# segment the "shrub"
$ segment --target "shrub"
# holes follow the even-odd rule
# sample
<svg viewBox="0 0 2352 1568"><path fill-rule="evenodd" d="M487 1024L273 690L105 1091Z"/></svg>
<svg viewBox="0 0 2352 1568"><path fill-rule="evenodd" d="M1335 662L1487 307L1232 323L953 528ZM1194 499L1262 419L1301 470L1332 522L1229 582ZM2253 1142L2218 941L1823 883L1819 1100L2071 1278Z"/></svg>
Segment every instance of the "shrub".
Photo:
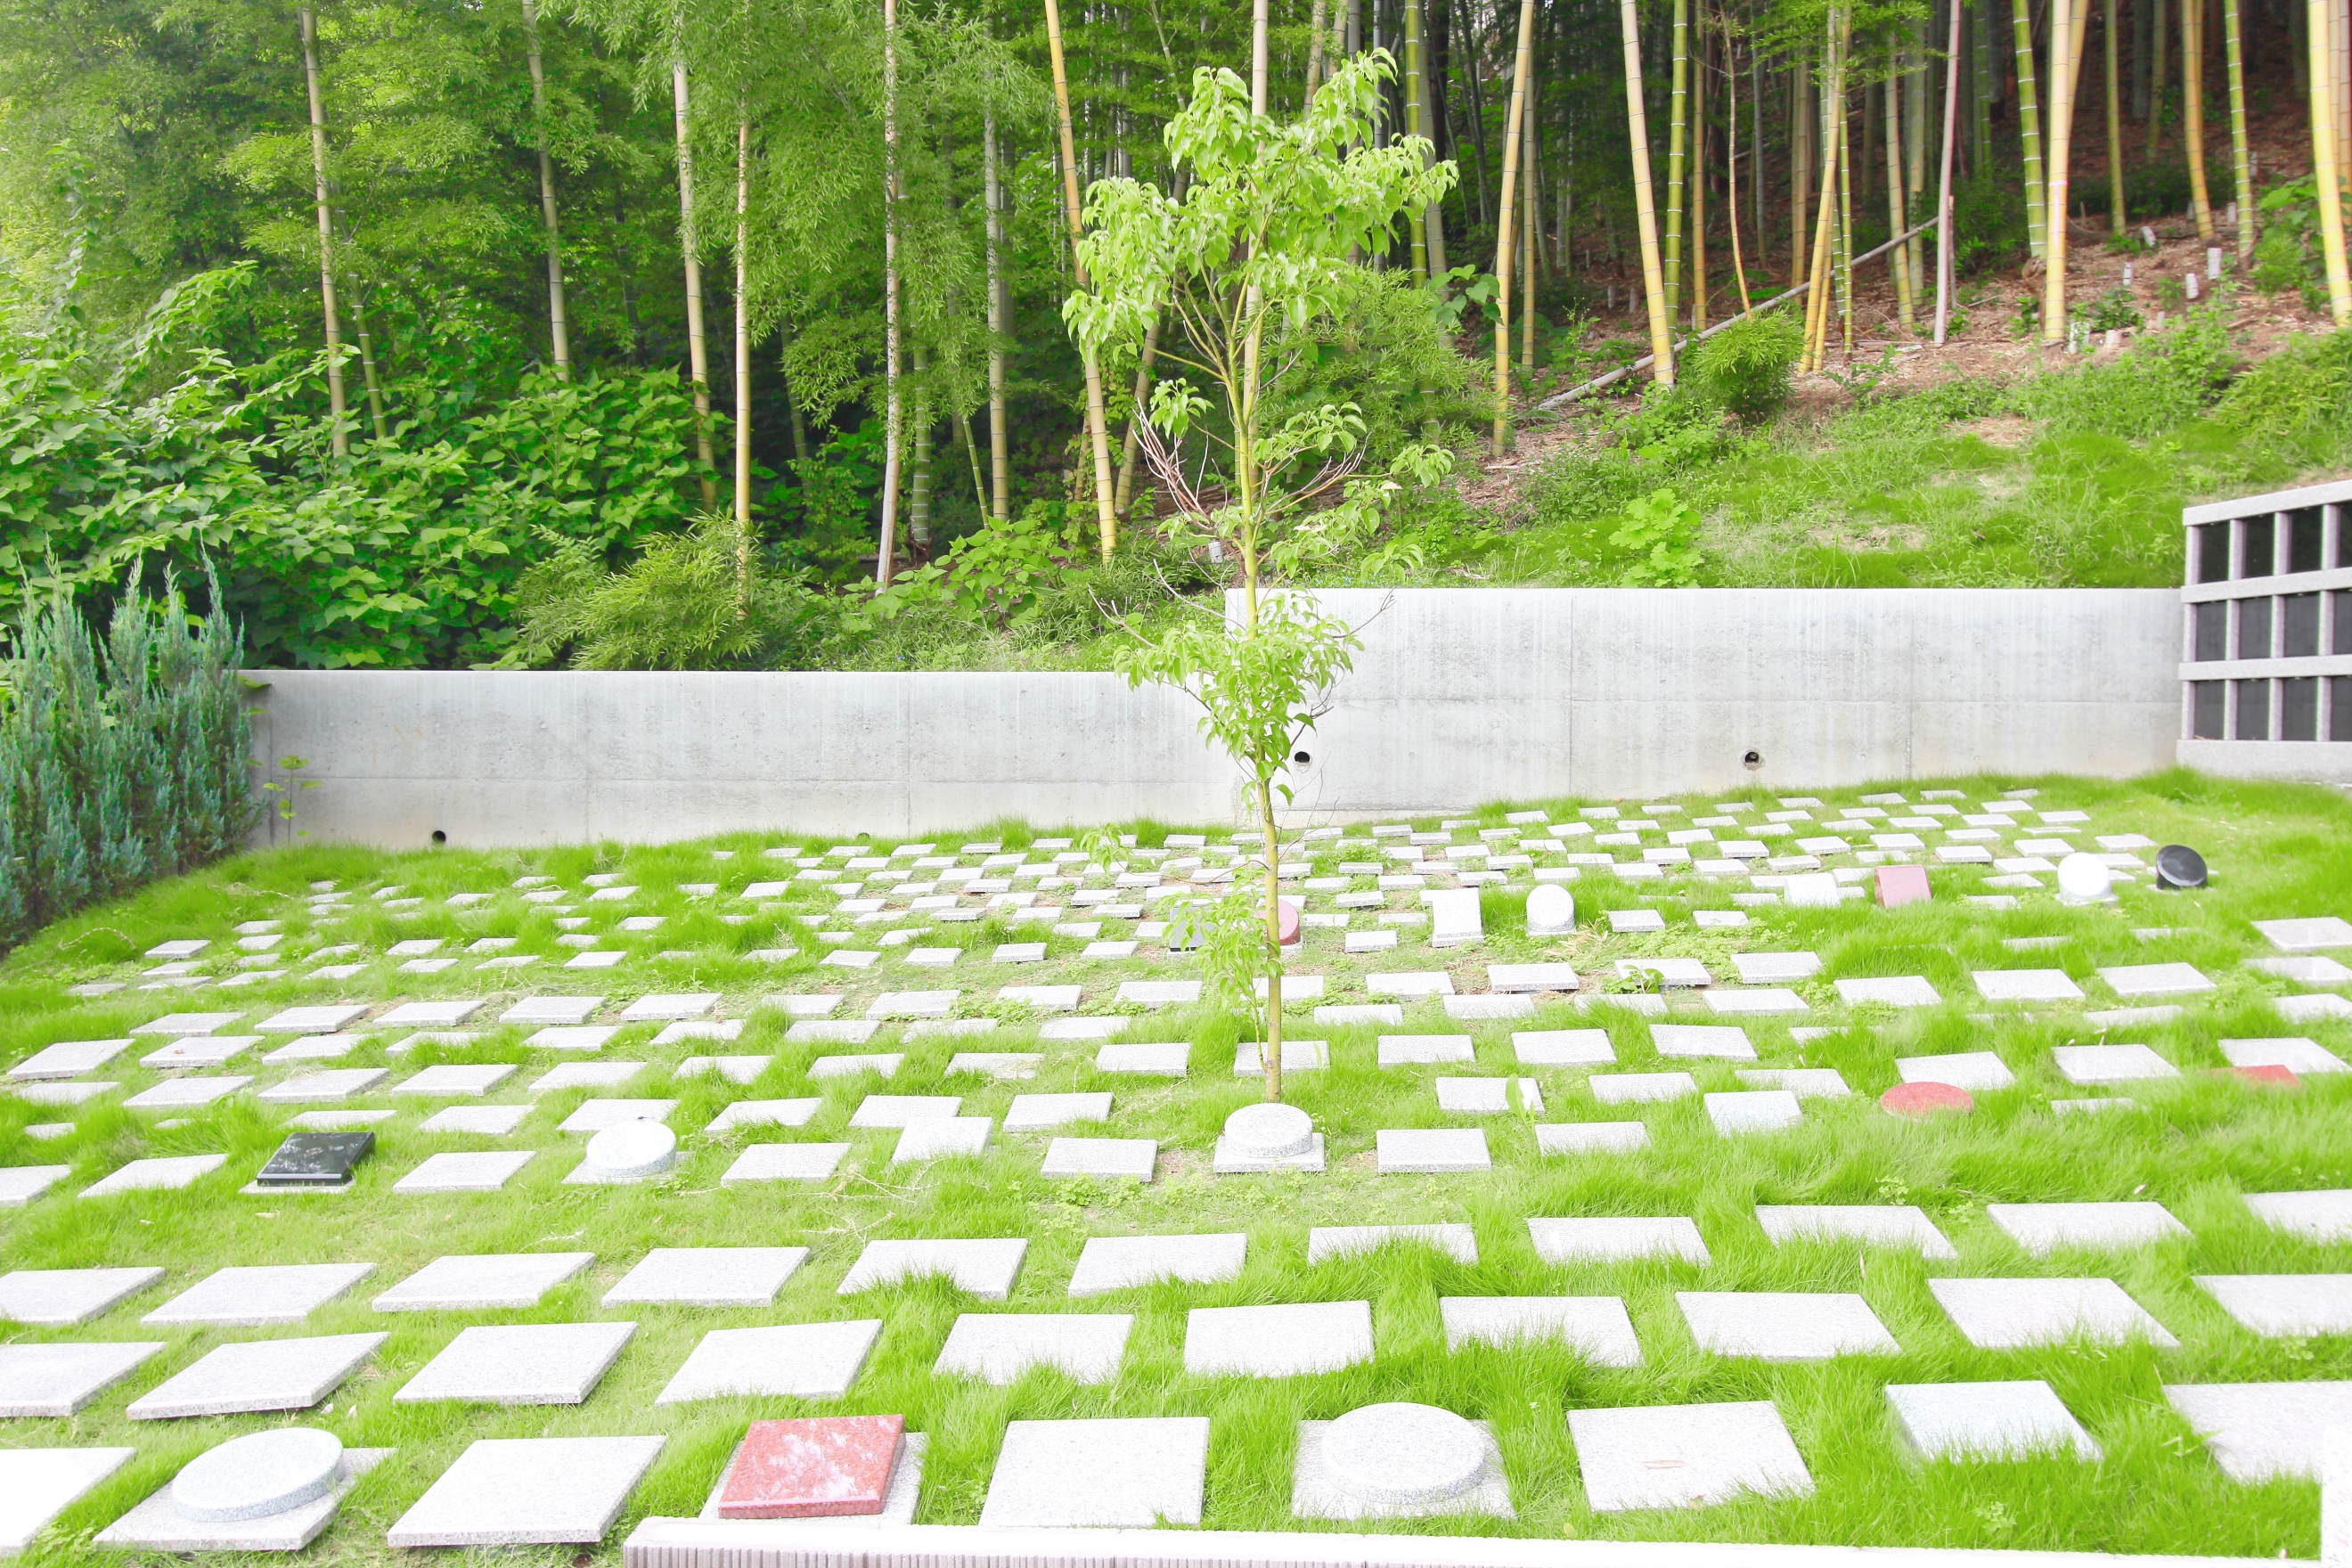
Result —
<svg viewBox="0 0 2352 1568"><path fill-rule="evenodd" d="M208 579L210 612L193 622L173 582L157 601L131 588L116 607L102 644L95 637L78 606L61 591L27 603L10 638L0 692L0 947L10 946L46 924L150 881L183 873L243 847L263 811L250 772L250 729L241 693L242 638L219 606L218 585Z"/></svg>
<svg viewBox="0 0 2352 1568"><path fill-rule="evenodd" d="M1802 351L1802 330L1792 313L1777 310L1737 321L1693 348L1684 363L1683 374L1696 394L1727 409L1748 425L1763 424L1778 413L1789 396L1795 365Z"/></svg>

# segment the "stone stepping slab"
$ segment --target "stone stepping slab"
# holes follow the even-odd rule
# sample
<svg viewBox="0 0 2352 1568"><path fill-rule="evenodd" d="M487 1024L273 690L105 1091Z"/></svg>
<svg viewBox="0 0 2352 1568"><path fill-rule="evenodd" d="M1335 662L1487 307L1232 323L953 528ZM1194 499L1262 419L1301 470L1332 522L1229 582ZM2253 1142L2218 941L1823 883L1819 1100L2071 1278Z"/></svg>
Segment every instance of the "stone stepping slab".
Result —
<svg viewBox="0 0 2352 1568"><path fill-rule="evenodd" d="M579 1273L595 1260L593 1252L556 1252L552 1253L455 1255L440 1257L373 1299L371 1306L379 1312L422 1310L522 1309L538 1307L549 1290Z"/></svg>
<svg viewBox="0 0 2352 1568"><path fill-rule="evenodd" d="M141 1321L148 1326L253 1326L299 1322L318 1307L343 1295L374 1270L372 1263L229 1267L221 1269L146 1314Z"/></svg>
<svg viewBox="0 0 2352 1568"><path fill-rule="evenodd" d="M393 1525L386 1539L394 1548L531 1544L593 1544L600 1542L666 1442L662 1436L612 1436L575 1438L480 1439L472 1444Z"/></svg>
<svg viewBox="0 0 2352 1568"><path fill-rule="evenodd" d="M1192 1309L1188 1313L1183 1355L1186 1371L1195 1376L1283 1377L1332 1372L1371 1360L1373 1353L1370 1302L1353 1301Z"/></svg>
<svg viewBox="0 0 2352 1568"><path fill-rule="evenodd" d="M1622 1299L1612 1296L1587 1297L1511 1296L1507 1297L1441 1297L1440 1307L1449 1351L1459 1352L1475 1343L1506 1349L1558 1340L1566 1342L1596 1365L1629 1368L1642 1364L1642 1352Z"/></svg>
<svg viewBox="0 0 2352 1568"><path fill-rule="evenodd" d="M394 1394L396 1403L450 1402L506 1405L582 1404L635 1331L633 1321L478 1326L464 1329Z"/></svg>
<svg viewBox="0 0 2352 1568"><path fill-rule="evenodd" d="M1928 1289L1969 1342L1981 1349L2008 1350L2059 1343L2076 1338L2094 1343L2121 1343L2137 1337L2163 1349L2178 1348L2179 1342L2112 1279L2101 1278L2055 1279L1928 1279Z"/></svg>
<svg viewBox="0 0 2352 1568"><path fill-rule="evenodd" d="M2064 1451L2084 1461L2097 1462L2103 1450L2045 1381L2025 1380L1886 1385L1884 1392L1903 1441L1918 1458L1934 1460L2014 1460L2046 1452Z"/></svg>
<svg viewBox="0 0 2352 1568"><path fill-rule="evenodd" d="M1814 1482L1777 1409L1769 1400L1724 1404L1570 1410L1568 1423L1589 1505L1598 1512L1654 1508L1685 1508L1723 1501L1743 1492L1786 1497L1811 1496Z"/></svg>
<svg viewBox="0 0 2352 1568"><path fill-rule="evenodd" d="M161 1342L111 1342L82 1343L67 1342L0 1345L0 1418L68 1418L89 1405L106 1388L123 1378L165 1347Z"/></svg>
<svg viewBox="0 0 2352 1568"><path fill-rule="evenodd" d="M1070 1296L1087 1296L1172 1281L1186 1284L1214 1284L1239 1278L1246 1257L1246 1233L1212 1233L1182 1236L1095 1237L1085 1243L1068 1287Z"/></svg>
<svg viewBox="0 0 2352 1568"><path fill-rule="evenodd" d="M1206 1416L1048 1421L1019 1420L1009 1422L980 1515L981 1528L1059 1527L1146 1528L1160 1523L1188 1525L1201 1522L1210 1425Z"/></svg>
<svg viewBox="0 0 2352 1568"><path fill-rule="evenodd" d="M930 1276L946 1276L957 1289L988 1300L1003 1300L1009 1293L1027 1247L1027 1238L934 1240L879 1240L868 1242L838 1287L838 1295L850 1295L872 1288L892 1285Z"/></svg>
<svg viewBox="0 0 2352 1568"><path fill-rule="evenodd" d="M965 1313L958 1317L932 1369L935 1375L967 1375L994 1385L1011 1385L1034 1367L1055 1372L1081 1384L1105 1384L1116 1375L1134 1324L1133 1315L1114 1313L986 1314Z"/></svg>
<svg viewBox="0 0 2352 1568"><path fill-rule="evenodd" d="M707 1331L655 1400L658 1405L749 1395L831 1399L846 1394L860 1373L884 1325L880 1320L863 1320L719 1330Z"/></svg>
<svg viewBox="0 0 2352 1568"><path fill-rule="evenodd" d="M221 1345L130 1405L127 1414L132 1420L152 1420L311 1408L323 1400L379 1349L389 1335L380 1331L320 1337L245 1342Z"/></svg>

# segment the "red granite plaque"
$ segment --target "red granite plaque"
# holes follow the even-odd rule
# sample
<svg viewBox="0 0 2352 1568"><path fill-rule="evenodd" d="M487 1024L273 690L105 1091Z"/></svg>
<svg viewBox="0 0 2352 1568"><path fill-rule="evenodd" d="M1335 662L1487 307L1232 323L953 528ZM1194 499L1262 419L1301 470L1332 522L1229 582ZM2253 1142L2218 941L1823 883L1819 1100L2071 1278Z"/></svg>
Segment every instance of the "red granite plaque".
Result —
<svg viewBox="0 0 2352 1568"><path fill-rule="evenodd" d="M1912 1118L1921 1118L1945 1111L1966 1113L1973 1110L1973 1098L1965 1090L1956 1086L1937 1082L1921 1081L1896 1085L1882 1095L1880 1104L1887 1113Z"/></svg>
<svg viewBox="0 0 2352 1568"><path fill-rule="evenodd" d="M903 1447L905 1417L893 1415L756 1421L751 1423L723 1489L718 1511L723 1519L778 1519L874 1515L883 1511L892 1472Z"/></svg>
<svg viewBox="0 0 2352 1568"><path fill-rule="evenodd" d="M1914 902L1930 900L1931 895L1927 868L1921 866L1892 865L1876 868L1875 881L1878 902L1884 907L1892 909Z"/></svg>

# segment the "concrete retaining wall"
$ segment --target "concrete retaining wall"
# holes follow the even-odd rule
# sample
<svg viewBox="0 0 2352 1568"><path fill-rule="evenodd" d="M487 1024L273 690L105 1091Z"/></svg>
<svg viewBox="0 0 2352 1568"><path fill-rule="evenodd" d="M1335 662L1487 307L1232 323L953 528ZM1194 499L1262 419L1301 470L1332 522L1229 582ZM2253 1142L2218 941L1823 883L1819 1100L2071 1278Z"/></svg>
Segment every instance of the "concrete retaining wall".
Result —
<svg viewBox="0 0 2352 1568"><path fill-rule="evenodd" d="M1328 610L1361 626L1365 647L1303 751L1293 782L1300 813L1333 819L1456 808L1496 798L1638 795L1763 784L1821 786L1974 771L2127 775L2172 763L2179 724L2179 595L2164 590L1413 590L1324 595ZM886 835L953 830L1013 814L1042 824L1150 817L1197 823L1229 819L1236 805L1231 770L1200 741L1188 699L1093 674L716 674L264 671L257 758L304 757L297 826L317 839L421 847L437 832L459 845L681 838L742 827Z"/></svg>

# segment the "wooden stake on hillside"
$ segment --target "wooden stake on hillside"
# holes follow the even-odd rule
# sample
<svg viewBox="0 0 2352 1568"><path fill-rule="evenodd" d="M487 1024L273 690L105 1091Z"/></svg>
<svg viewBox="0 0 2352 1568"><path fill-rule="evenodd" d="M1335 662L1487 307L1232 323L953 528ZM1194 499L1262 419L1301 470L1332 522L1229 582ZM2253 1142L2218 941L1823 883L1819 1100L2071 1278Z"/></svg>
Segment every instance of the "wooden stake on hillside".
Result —
<svg viewBox="0 0 2352 1568"><path fill-rule="evenodd" d="M1059 127L1066 214L1075 287L1082 289L1089 286L1087 272L1077 259L1077 247L1083 237L1083 216L1058 1L1045 0L1048 43ZM1097 513L1102 559L1110 561L1116 547L1118 527L1114 483L1109 457L1103 380L1097 357L1091 350L1081 350L1087 384L1088 432L1095 467ZM1255 98L1262 101L1265 67L1264 22L1266 0L1255 0L1257 37L1254 46Z"/></svg>
<svg viewBox="0 0 2352 1568"><path fill-rule="evenodd" d="M1498 206L1496 263L1496 300L1493 437L1494 453L1499 458L1510 449L1511 441L1509 364L1511 270L1515 259L1513 226L1520 196L1517 188L1531 56L1535 0L1521 0L1513 86L1506 124L1502 181Z"/></svg>
<svg viewBox="0 0 2352 1568"><path fill-rule="evenodd" d="M687 67L681 55L673 60L673 99L677 179L681 215L680 237L686 292L690 379L696 416L697 458L700 468L698 483L705 511L716 510L715 457L710 423L710 396L698 242L694 207L694 177L689 135L689 91Z"/></svg>
<svg viewBox="0 0 2352 1568"><path fill-rule="evenodd" d="M1671 317L1666 313L1658 238L1658 227L1648 145L1636 0L1620 0L1622 37L1626 84L1629 134L1638 233L1654 363L1653 379L1655 384L1672 386L1675 379Z"/></svg>
<svg viewBox="0 0 2352 1568"><path fill-rule="evenodd" d="M568 382L572 373L567 312L557 204L547 133L546 90L534 0L521 0L529 72L531 79L535 139L543 220L547 244L547 268L553 368L559 380Z"/></svg>
<svg viewBox="0 0 2352 1568"><path fill-rule="evenodd" d="M331 453L339 459L349 456L349 439L334 275L332 223L328 169L326 128L316 50L316 23L313 10L307 4L299 10L299 26L308 98L320 251L320 283L330 405Z"/></svg>

